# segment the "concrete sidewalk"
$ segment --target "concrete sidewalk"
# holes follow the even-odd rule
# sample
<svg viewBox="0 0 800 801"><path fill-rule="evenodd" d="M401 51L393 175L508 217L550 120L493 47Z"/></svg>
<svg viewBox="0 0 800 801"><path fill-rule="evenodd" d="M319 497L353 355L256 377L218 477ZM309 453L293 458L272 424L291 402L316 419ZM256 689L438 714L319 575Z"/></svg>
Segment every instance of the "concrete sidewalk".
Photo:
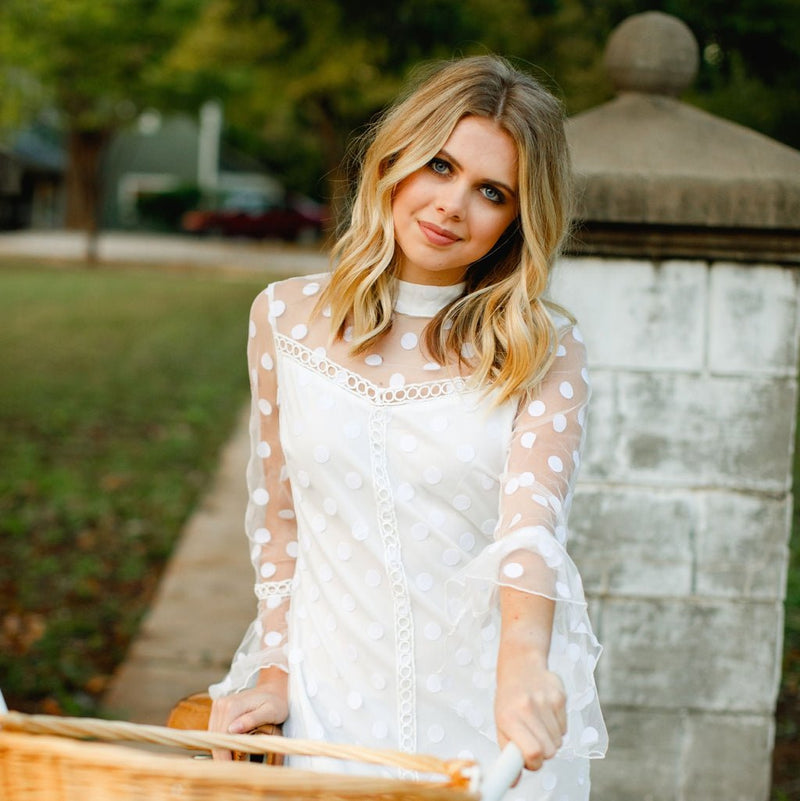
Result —
<svg viewBox="0 0 800 801"><path fill-rule="evenodd" d="M250 271L262 271L276 277L315 273L328 269L327 255L319 248L269 241L259 242L251 240L202 238L173 234L136 233L109 231L100 234L98 242L99 259L105 263L148 263L177 267L201 267ZM86 259L86 236L80 231L26 230L10 232L0 232L0 256L34 258L57 262L80 262Z"/></svg>

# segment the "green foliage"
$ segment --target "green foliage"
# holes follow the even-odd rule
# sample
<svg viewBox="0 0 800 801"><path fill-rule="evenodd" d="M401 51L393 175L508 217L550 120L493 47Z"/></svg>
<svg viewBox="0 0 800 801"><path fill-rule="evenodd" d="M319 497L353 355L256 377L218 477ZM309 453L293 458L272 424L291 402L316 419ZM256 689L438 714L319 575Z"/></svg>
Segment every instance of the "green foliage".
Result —
<svg viewBox="0 0 800 801"><path fill-rule="evenodd" d="M100 218L100 157L111 133L156 96L159 77L156 67L202 0L4 0L0 6L0 85L9 86L8 91L0 91L0 137L5 138L46 104L53 104L67 133L69 164L65 175L66 225L96 232ZM35 99L43 105L37 110ZM27 85L36 89L28 93Z"/></svg>
<svg viewBox="0 0 800 801"><path fill-rule="evenodd" d="M751 127L795 147L800 147L800 2L796 0L744 0L734 3L718 0L609 0L600 4L595 0L577 0L581 8L578 29L594 36L599 55L611 30L628 16L645 11L658 10L678 17L690 27L698 41L701 57L699 76L687 100L714 113Z"/></svg>
<svg viewBox="0 0 800 801"><path fill-rule="evenodd" d="M48 88L60 112L64 114L71 130L106 130L129 118L136 107L146 101L152 91L153 65L169 48L201 0L52 0L3 0L0 11L0 67L5 67L5 82L11 84L14 75L27 75L29 80Z"/></svg>
<svg viewBox="0 0 800 801"><path fill-rule="evenodd" d="M351 0L318 0L313 3L298 3L291 0L208 0L198 20L164 64L178 85L186 88L211 86L226 98L226 117L231 127L259 133L264 143L262 154L272 164L290 164L303 157L320 164L331 183L343 180L339 170L348 139L357 132L394 97L410 70L422 61L490 50L532 52L543 37L542 17L533 17L525 0L403 0L365 5ZM305 190L319 195L320 187L305 186Z"/></svg>
<svg viewBox="0 0 800 801"><path fill-rule="evenodd" d="M570 114L607 100L611 90L602 68L602 53L611 30L628 15L656 8L684 19L698 38L702 56L700 75L687 99L714 113L738 121L795 146L800 146L800 8L799 0L746 0L732 5L721 0L608 0L392 0L367 4L356 0L115 0L4 0L0 7L0 126L4 119L16 124L37 107L53 102L72 127L110 129L146 104L194 111L211 96L224 101L229 137L252 153L293 188L317 196L333 194L346 177L338 170L348 142L393 98L405 78L420 62L492 50L527 64L564 98Z"/></svg>
<svg viewBox="0 0 800 801"><path fill-rule="evenodd" d="M592 0L394 0L366 5L357 0L318 0L309 4L290 0L206 0L198 17L164 64L182 91L211 92L225 98L227 120L240 142L247 142L270 168L301 182L297 186L312 194L325 193L318 176L326 175L330 197L346 177L338 171L347 144L395 95L405 78L420 62L488 51L504 54L527 65L563 98L571 114L610 98L611 88L602 69L602 55L610 32L625 16L657 8L685 19L698 38L703 57L698 82L688 98L695 104L795 145L800 145L800 79L800 15L797 0L768 0L768 10L754 0L732 6L715 0L698 3L685 0L614 0L602 4Z"/></svg>
<svg viewBox="0 0 800 801"><path fill-rule="evenodd" d="M0 670L4 691L18 707L54 709L92 713L106 678L122 658L182 525L216 465L218 450L248 392L244 350L249 303L265 279L231 279L141 271L90 272L1 264L0 269L0 313L4 320L0 341L0 510L0 611Z"/></svg>

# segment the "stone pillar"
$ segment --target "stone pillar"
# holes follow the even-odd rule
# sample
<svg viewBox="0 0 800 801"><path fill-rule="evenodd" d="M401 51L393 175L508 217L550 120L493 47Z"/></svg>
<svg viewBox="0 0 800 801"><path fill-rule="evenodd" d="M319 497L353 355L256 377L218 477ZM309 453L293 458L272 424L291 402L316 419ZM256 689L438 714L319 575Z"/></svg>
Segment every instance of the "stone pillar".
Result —
<svg viewBox="0 0 800 801"><path fill-rule="evenodd" d="M683 22L655 11L626 19L609 40L605 61L618 93L615 100L570 119L567 130L578 180L580 224L571 249L554 274L552 294L577 315L588 345L594 390L586 453L572 514L574 555L583 573L594 622L605 649L599 668L599 686L611 737L608 758L593 765L594 801L767 801L775 706L780 677L784 596L792 504L791 477L796 414L800 320L800 153L739 126L712 116L675 99L692 83L697 67L697 42Z"/></svg>

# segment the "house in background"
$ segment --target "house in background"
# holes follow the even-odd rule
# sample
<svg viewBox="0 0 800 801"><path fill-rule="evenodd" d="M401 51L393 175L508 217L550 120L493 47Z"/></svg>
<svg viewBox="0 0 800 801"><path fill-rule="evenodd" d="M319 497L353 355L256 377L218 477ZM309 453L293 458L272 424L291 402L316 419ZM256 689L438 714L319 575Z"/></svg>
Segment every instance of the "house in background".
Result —
<svg viewBox="0 0 800 801"><path fill-rule="evenodd" d="M279 203L285 191L280 182L263 172L258 162L244 155L224 148L221 142L222 113L218 104L211 102L202 106L199 121L187 114L162 115L154 110L143 112L134 124L115 135L103 160L103 228L137 228L146 226L149 222L142 217L140 201L143 196L165 193L196 190L206 196L223 195L235 192L249 192Z"/></svg>
<svg viewBox="0 0 800 801"><path fill-rule="evenodd" d="M53 129L41 123L37 123L19 133L10 148L0 148L0 230L27 228L57 228L63 226L64 214L64 179L66 159L60 138Z"/></svg>
<svg viewBox="0 0 800 801"><path fill-rule="evenodd" d="M101 163L101 227L105 229L178 228L167 221L149 219L141 213L141 197L186 190L188 196L210 198L227 196L235 193L258 197L270 204L280 204L286 193L281 183L266 173L255 159L224 146L221 140L222 114L219 105L212 102L204 105L198 118L186 113L163 114L153 110L145 111L132 123L113 136ZM19 132L6 148L0 145L0 230L60 228L64 226L66 154L61 134L55 127L39 122Z"/></svg>
<svg viewBox="0 0 800 801"><path fill-rule="evenodd" d="M21 227L18 223L20 212L20 203L22 188L22 164L12 151L5 149L0 149L0 229L7 229Z"/></svg>

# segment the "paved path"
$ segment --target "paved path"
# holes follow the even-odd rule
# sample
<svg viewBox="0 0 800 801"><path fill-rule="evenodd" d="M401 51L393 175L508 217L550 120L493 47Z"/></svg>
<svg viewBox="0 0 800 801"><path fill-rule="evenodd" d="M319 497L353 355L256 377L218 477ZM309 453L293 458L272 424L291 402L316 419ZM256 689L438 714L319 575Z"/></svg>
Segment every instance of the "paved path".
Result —
<svg viewBox="0 0 800 801"><path fill-rule="evenodd" d="M327 258L318 248L298 246L276 242L256 242L249 240L203 239L179 235L108 232L100 235L98 242L98 253L101 261L111 263L141 262L164 265L217 268L268 272L273 275L283 276L327 270ZM86 249L86 236L80 232L43 230L36 231L0 232L0 256L34 257L59 262L73 262L85 259Z"/></svg>
<svg viewBox="0 0 800 801"><path fill-rule="evenodd" d="M163 724L172 705L185 695L202 690L221 678L255 610L254 579L244 532L244 516L246 501L245 469L249 453L247 410L242 410L233 434L222 453L217 473L207 494L186 525L164 573L148 613L124 661L113 678L104 700L105 711L115 718L137 722ZM130 262L240 270L262 270L270 276L320 272L327 269L327 256L313 249L277 244L200 240L177 236L159 236L110 233L100 236L100 256L104 262ZM0 256L32 257L70 263L85 258L85 238L78 233L49 231L0 233Z"/></svg>

